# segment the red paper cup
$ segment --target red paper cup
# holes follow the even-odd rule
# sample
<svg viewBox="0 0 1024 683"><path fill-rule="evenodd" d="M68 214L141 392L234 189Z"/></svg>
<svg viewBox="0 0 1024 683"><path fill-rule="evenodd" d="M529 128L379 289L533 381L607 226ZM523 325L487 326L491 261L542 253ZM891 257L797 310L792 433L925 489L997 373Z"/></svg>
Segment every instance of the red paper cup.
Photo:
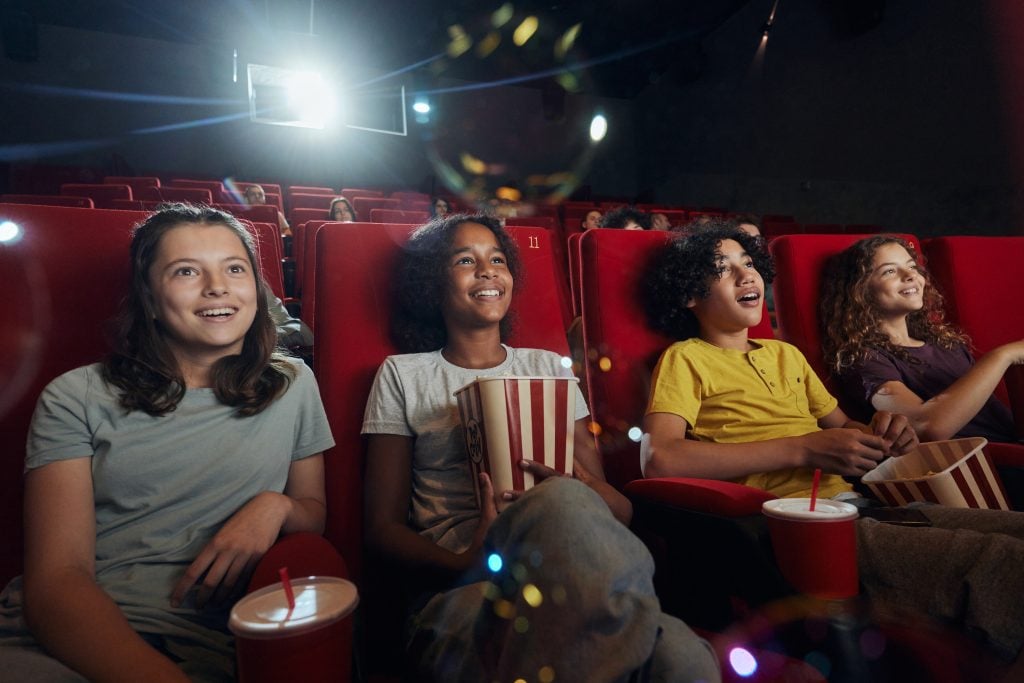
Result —
<svg viewBox="0 0 1024 683"><path fill-rule="evenodd" d="M534 485L534 477L520 468L518 462L523 459L540 462L561 473L572 473L575 417L576 378L556 377L481 377L454 393L457 399L479 505L480 495L478 475L481 470L489 473L496 494L508 490L526 491ZM499 502L499 509L508 504Z"/></svg>
<svg viewBox="0 0 1024 683"><path fill-rule="evenodd" d="M236 635L237 679L240 683L321 683L334 682L347 677L351 669L352 620L347 618L358 604L358 595L355 585L344 579L333 577L307 577L291 581L295 597L295 607L291 611L281 583L271 585L245 596L232 609L228 627Z"/></svg>
<svg viewBox="0 0 1024 683"><path fill-rule="evenodd" d="M803 593L820 599L841 599L856 596L859 590L855 523L859 515L856 507L847 503L818 498L814 512L810 511L810 498L785 498L766 501L761 509L766 516L775 557L781 573L794 588Z"/></svg>

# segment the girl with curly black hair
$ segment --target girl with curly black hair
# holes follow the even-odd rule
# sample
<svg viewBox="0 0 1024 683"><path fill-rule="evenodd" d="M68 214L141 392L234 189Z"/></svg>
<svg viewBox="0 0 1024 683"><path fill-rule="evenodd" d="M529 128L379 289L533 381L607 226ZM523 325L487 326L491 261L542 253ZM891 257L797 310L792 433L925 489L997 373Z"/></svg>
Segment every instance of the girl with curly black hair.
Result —
<svg viewBox="0 0 1024 683"><path fill-rule="evenodd" d="M654 656L665 669L717 680L716 666L705 644L680 622L660 613L651 582L652 562L644 547L626 528L632 513L630 502L607 483L588 426L586 403L576 388L573 477L564 477L541 463L523 459L519 466L542 484L527 491L493 491L489 476L481 473L479 506L453 392L482 376L564 376L567 372L558 354L538 349L513 348L502 343L511 299L523 276L515 243L493 216L455 215L418 228L405 246L395 277L396 308L393 322L396 344L407 353L388 357L379 370L367 404L362 431L369 436L365 482L367 539L378 552L409 568L417 583L415 631L410 654L416 680L488 680L512 678L515 672L551 667L556 679L592 680L588 672L610 679L625 678ZM529 617L529 628L514 633L497 602ZM490 594L480 578L492 577Z"/></svg>
<svg viewBox="0 0 1024 683"><path fill-rule="evenodd" d="M966 335L945 321L941 297L912 245L898 236L882 235L859 240L831 260L823 286L821 318L826 362L837 381L847 405L860 415L877 409L895 411L907 415L923 440L942 440L956 437L983 436L993 441L1016 441L1011 412L991 394L1010 365L1024 363L1024 340L998 347L974 363Z"/></svg>

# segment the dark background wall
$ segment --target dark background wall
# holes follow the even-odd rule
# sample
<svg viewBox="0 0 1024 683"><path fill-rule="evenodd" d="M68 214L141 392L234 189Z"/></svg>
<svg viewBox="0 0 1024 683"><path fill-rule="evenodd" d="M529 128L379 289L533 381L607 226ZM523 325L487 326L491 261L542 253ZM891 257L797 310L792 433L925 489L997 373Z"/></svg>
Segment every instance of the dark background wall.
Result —
<svg viewBox="0 0 1024 683"><path fill-rule="evenodd" d="M553 109L535 82L448 95L437 112L446 126L425 128L410 120L410 136L399 137L341 128L317 131L252 124L247 117L244 66L248 61L278 65L327 64L329 75L351 85L381 75L372 54L391 47L364 15L365 32L345 21L345 3L322 3L321 21L338 20L347 42L336 44L331 30L303 36L302 27L270 22L261 33L244 32L225 15L201 25L188 40L132 36L102 30L38 23L36 60L11 59L7 37L0 71L0 163L82 165L107 171L278 179L298 184L375 185L433 190L441 181L432 153L454 163L467 150L519 177L570 170L585 157L579 142L591 115L599 109L610 117L610 133L580 168L582 191L597 195L795 215L802 222L870 223L927 234L950 232L1021 232L1023 200L1017 182L1020 167L1015 80L1021 74L1013 0L966 3L955 0L783 0L762 56L755 53L772 0L751 0L700 41L669 41L669 69L655 71L641 53L621 57L625 66L635 65L635 97L597 96L587 85ZM180 104L93 99L24 90L26 84L195 98ZM423 82L411 71L386 82L414 89ZM231 49L239 49L239 83L231 82ZM430 86L465 83L442 71ZM636 46L660 36L626 36Z"/></svg>

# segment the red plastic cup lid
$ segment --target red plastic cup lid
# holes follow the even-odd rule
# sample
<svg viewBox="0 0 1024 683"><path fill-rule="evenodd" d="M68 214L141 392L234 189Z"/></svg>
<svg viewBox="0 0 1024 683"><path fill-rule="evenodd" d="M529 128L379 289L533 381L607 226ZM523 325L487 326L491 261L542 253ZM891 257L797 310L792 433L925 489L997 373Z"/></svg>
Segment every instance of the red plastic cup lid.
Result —
<svg viewBox="0 0 1024 683"><path fill-rule="evenodd" d="M232 609L228 625L230 630L237 636L256 639L266 639L292 636L325 627L349 615L358 605L358 592L353 582L335 577L318 577L313 576L291 580L295 598L295 609L289 610L287 597L280 582L255 591L239 600Z"/></svg>
<svg viewBox="0 0 1024 683"><path fill-rule="evenodd" d="M817 521L821 522L842 521L858 518L859 513L856 507L848 503L827 499L817 499L815 510L810 510L810 498L782 498L765 501L762 506L762 511L765 515L779 519L801 521Z"/></svg>

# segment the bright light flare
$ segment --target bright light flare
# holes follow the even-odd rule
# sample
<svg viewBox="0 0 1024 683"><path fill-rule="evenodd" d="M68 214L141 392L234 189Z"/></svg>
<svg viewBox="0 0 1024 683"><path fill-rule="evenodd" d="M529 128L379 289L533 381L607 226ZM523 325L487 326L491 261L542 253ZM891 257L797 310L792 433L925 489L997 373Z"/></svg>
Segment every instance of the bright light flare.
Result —
<svg viewBox="0 0 1024 683"><path fill-rule="evenodd" d="M598 114L593 117L590 126L589 136L593 142L598 142L604 139L607 133L608 127L608 121L603 115Z"/></svg>
<svg viewBox="0 0 1024 683"><path fill-rule="evenodd" d="M635 426L630 428L627 432L627 436L631 441L639 443L641 440L643 434L641 428Z"/></svg>
<svg viewBox="0 0 1024 683"><path fill-rule="evenodd" d="M426 114L430 112L431 108L429 104L425 101L416 101L413 105L413 110L417 113L422 114Z"/></svg>
<svg viewBox="0 0 1024 683"><path fill-rule="evenodd" d="M740 676L745 678L753 675L756 671L758 667L755 657L747 650L740 647L735 647L729 653L729 662L735 672Z"/></svg>
<svg viewBox="0 0 1024 683"><path fill-rule="evenodd" d="M334 100L321 74L313 72L299 72L287 83L287 101L290 108L295 113L299 120L322 127L325 122L334 117Z"/></svg>
<svg viewBox="0 0 1024 683"><path fill-rule="evenodd" d="M19 225L12 221L2 221L0 224L0 243L8 243L17 240L20 236L22 231Z"/></svg>

